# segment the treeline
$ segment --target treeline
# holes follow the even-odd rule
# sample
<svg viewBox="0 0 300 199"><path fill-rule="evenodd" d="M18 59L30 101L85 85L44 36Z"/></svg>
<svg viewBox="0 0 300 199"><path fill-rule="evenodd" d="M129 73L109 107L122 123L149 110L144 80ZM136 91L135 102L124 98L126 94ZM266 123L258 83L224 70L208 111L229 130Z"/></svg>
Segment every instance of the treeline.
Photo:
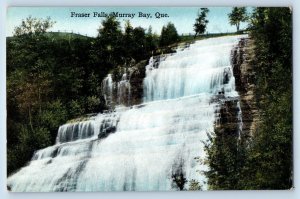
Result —
<svg viewBox="0 0 300 199"><path fill-rule="evenodd" d="M102 21L96 38L92 38L73 34L55 33L50 33L46 31L53 26L54 22L49 19L40 19L29 17L22 21L20 26L15 28L14 36L7 38L7 170L8 174L15 171L29 161L35 150L54 144L58 127L62 124L71 119L82 116L88 113L98 113L107 108L101 93L101 81L110 72L119 67L129 67L142 60L147 59L158 49L180 40L172 22L163 27L160 37L153 33L151 26L146 30L140 27L134 27L127 21L123 32L119 22L113 17L109 17Z"/></svg>
<svg viewBox="0 0 300 199"><path fill-rule="evenodd" d="M44 20L29 17L28 19L24 20L20 26L16 27L14 37L7 38L7 170L8 174L21 167L30 160L34 151L41 148L46 147L54 143L59 125L64 123L71 118L79 116L90 111L94 112L103 108L102 98L99 94L100 75L95 72L90 61L90 53L94 39L86 37L76 37L72 35L61 35L54 37L47 33L47 29L51 27L53 23L50 19Z"/></svg>
<svg viewBox="0 0 300 199"><path fill-rule="evenodd" d="M209 184L209 188L226 190L231 189L290 189L293 185L293 162L292 121L293 117L292 112L292 11L288 8L255 8L250 19L250 36L254 41L255 46L254 53L254 59L251 64L254 68L256 85L255 92L256 101L259 111L259 121L252 136L247 139L238 139L236 132L229 131L221 132L216 128L215 137L211 137L211 144L206 146L208 154L207 164L209 165L211 171L206 172Z"/></svg>

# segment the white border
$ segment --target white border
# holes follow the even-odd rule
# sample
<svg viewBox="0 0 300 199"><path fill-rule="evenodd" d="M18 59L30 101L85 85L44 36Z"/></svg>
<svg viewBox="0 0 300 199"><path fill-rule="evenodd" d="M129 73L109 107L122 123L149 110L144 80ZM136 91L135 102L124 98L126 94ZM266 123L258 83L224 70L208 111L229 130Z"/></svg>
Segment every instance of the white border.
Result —
<svg viewBox="0 0 300 199"><path fill-rule="evenodd" d="M299 189L283 191L219 191L197 192L119 192L79 193L10 193L6 191L6 56L6 37L5 39L6 32L5 28L6 18L6 10L8 6L293 6L293 74L294 76L293 81L294 107L293 105L294 117L293 119L294 123L294 187L299 186L299 155L299 135L298 133L300 125L299 110L299 93L300 85L299 68L300 58L296 52L300 52L300 46L299 39L300 1L292 0L245 0L241 1L237 0L211 0L207 1L201 0L154 0L142 2L139 0L86 0L82 1L78 0L53 0L49 1L27 0L0 0L0 77L0 127L1 131L0 142L0 199L12 198L31 199L37 199L41 198L46 199L51 198L60 199L64 198L81 199L82 197L93 198L109 198L114 199L118 198L127 199L143 198L147 199L154 198L165 198L176 199L184 197L193 198L207 198L211 199L220 198L243 198L247 199L272 198L272 199L285 198L293 199L300 198L300 193Z"/></svg>

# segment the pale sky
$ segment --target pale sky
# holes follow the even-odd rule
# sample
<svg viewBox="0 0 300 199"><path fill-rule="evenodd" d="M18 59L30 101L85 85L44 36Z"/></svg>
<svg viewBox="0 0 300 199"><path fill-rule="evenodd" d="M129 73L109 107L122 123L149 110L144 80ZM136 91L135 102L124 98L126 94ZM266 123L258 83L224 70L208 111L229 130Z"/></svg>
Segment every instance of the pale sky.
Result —
<svg viewBox="0 0 300 199"><path fill-rule="evenodd" d="M135 13L134 19L123 17L116 18L121 22L122 27L124 26L124 22L129 19L133 27L141 26L146 29L151 25L154 33L160 34L162 26L169 22L173 22L179 34L183 34L194 33L193 29L193 25L199 9L199 7L10 7L7 11L7 27L6 36L12 36L15 27L20 25L22 19L24 19L31 15L33 17L42 18L51 17L52 20L56 22L50 30L53 31L65 31L77 33L94 37L97 35L97 31L104 17L93 17L93 13L96 12L100 13L103 12L108 13L112 12L127 13ZM236 27L229 24L228 15L231 11L233 7L209 7L210 13L209 11L208 18L209 22L206 30L210 33L231 32L236 31ZM71 12L82 13L90 13L90 17L71 17ZM170 17L160 18L156 18L154 14L158 12L166 14ZM153 17L151 18L139 17L139 12L148 13ZM241 28L247 27L247 23L242 23ZM251 8L247 8L247 12L251 13Z"/></svg>

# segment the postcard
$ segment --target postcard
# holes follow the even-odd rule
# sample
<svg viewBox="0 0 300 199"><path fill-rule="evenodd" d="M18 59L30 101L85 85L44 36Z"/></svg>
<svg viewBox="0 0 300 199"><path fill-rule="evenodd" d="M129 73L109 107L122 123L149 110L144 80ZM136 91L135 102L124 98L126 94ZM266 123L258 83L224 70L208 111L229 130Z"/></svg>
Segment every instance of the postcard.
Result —
<svg viewBox="0 0 300 199"><path fill-rule="evenodd" d="M293 188L293 160L292 145L293 141L292 82L292 9L288 7L8 7L7 15L7 190L13 192L82 192L125 191L195 191L218 190L280 190Z"/></svg>

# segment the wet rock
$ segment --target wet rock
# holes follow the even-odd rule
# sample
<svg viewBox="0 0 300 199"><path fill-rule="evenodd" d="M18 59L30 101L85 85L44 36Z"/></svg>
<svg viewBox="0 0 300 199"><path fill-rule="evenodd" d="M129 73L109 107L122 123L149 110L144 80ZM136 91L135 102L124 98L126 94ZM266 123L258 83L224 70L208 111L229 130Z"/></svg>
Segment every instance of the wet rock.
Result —
<svg viewBox="0 0 300 199"><path fill-rule="evenodd" d="M255 71L252 66L250 61L254 59L254 46L253 41L249 38L242 38L239 42L237 46L233 49L231 54L232 58L233 73L235 77L236 90L239 92L240 98L240 104L242 112L243 130L243 136L251 136L256 126L259 121L258 116L258 109L255 100Z"/></svg>
<svg viewBox="0 0 300 199"><path fill-rule="evenodd" d="M117 132L116 131L116 127L115 126L111 126L103 129L102 130L98 135L98 139L102 139L107 137L109 134Z"/></svg>

